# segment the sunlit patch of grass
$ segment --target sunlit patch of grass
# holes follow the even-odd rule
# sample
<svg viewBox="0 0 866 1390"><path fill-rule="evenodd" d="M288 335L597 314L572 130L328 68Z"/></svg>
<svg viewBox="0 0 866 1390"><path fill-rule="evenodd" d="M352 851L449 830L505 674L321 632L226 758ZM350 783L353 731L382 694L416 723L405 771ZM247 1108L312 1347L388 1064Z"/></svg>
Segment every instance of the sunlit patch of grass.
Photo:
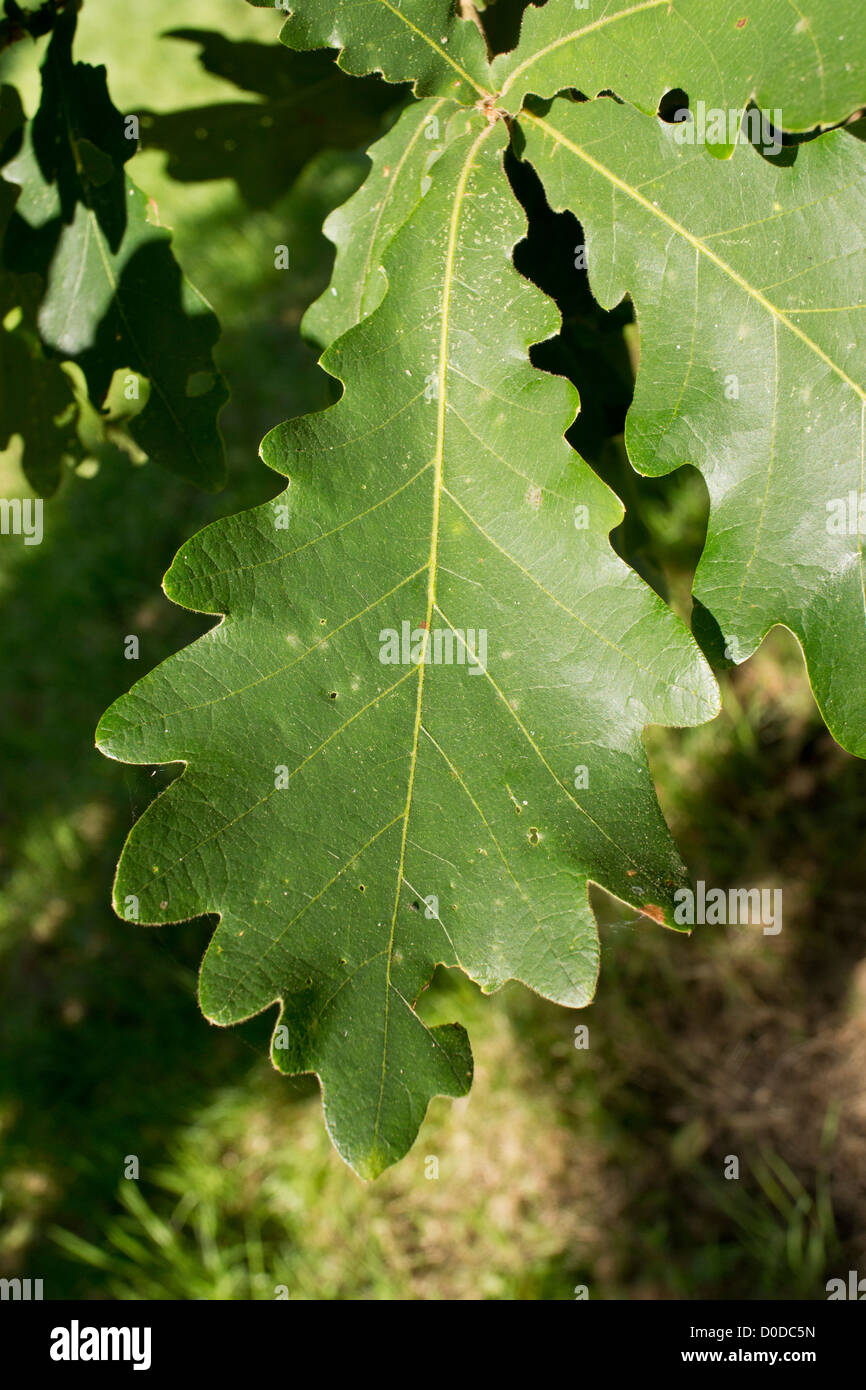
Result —
<svg viewBox="0 0 866 1390"><path fill-rule="evenodd" d="M474 1100L434 1103L417 1144L406 1160L373 1185L362 1185L336 1155L322 1125L318 1095L287 1097L285 1082L266 1069L256 1070L243 1089L227 1088L178 1130L166 1161L119 1186L117 1205L98 1239L58 1227L51 1234L70 1259L94 1272L93 1284L118 1298L276 1298L283 1285L291 1298L344 1299L569 1297L581 1269L580 1248L599 1240L595 1212L598 1198L589 1148L581 1154L515 1037L504 1012L485 1002L467 982L441 981L433 1012L458 1008L473 1030L477 1070Z"/></svg>

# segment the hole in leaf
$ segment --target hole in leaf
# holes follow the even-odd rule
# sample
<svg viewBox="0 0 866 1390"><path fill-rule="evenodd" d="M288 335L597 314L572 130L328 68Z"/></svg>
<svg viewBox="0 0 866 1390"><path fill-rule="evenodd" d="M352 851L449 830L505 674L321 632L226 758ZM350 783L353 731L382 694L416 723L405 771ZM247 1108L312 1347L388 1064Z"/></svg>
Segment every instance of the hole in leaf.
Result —
<svg viewBox="0 0 866 1390"><path fill-rule="evenodd" d="M659 119L666 123L677 123L687 119L685 114L689 109L689 96L683 89L675 88L667 92L660 101L657 113Z"/></svg>

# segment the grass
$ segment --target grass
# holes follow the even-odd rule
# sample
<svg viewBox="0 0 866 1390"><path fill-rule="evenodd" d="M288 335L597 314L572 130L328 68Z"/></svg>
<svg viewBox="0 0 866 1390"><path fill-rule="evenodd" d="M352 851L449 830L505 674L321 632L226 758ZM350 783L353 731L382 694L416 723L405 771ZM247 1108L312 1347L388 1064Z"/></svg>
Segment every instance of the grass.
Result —
<svg viewBox="0 0 866 1390"><path fill-rule="evenodd" d="M791 635L776 630L750 662L723 677L724 714L698 730L648 730L646 741L661 801L694 875L716 884L782 884L786 925L778 938L754 928L698 928L690 938L662 931L597 894L604 957L597 1003L577 1016L510 986L490 999L457 974L441 971L420 1003L426 1018L466 1022L476 1058L476 1083L465 1101L435 1100L411 1155L371 1187L359 1183L329 1145L314 1080L278 1078L266 1057L272 1014L227 1032L207 1026L195 1006L196 968L210 929L207 920L148 932L117 921L108 906L112 871L125 834L167 775L106 762L92 749L96 719L137 673L123 657L123 634L142 633L142 671L202 631L207 621L171 606L158 585L179 543L210 520L273 496L279 481L255 460L259 437L283 417L326 405L334 391L296 331L303 309L327 278L328 248L317 230L326 211L350 193L362 171L358 158L326 152L265 211L249 212L232 183L173 184L155 152L136 157L133 172L175 228L180 257L225 324L219 358L234 390L224 421L232 481L218 498L202 498L166 474L106 450L93 477L70 477L47 506L46 539L39 548L3 547L1 580L4 795L0 843L0 1274L43 1277L47 1298L272 1299L569 1299L585 1284L592 1298L823 1297L826 1280L866 1261L866 943L862 919L866 777L823 730ZM269 40L276 16L234 0L163 0L135 9L86 0L79 56L109 63L113 93L126 109L223 100L236 89L200 71L192 46L156 38L161 28L191 25ZM652 542L701 532L701 487L685 476L635 498L650 573ZM685 612L693 542L666 579ZM14 449L0 459L0 493L23 489ZM293 246L292 272L274 274L274 243ZM589 1048L575 1048L575 1024L589 1025Z"/></svg>

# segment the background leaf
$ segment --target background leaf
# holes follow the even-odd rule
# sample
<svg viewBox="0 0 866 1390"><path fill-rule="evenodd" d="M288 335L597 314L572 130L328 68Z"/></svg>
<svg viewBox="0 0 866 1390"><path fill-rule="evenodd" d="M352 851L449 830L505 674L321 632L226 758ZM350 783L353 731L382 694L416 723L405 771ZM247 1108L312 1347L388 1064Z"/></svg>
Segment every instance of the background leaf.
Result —
<svg viewBox="0 0 866 1390"><path fill-rule="evenodd" d="M383 115L401 101L404 92L376 79L353 79L342 73L328 52L296 53L271 44L233 41L209 30L178 29L165 36L201 44L201 65L209 72L260 96L263 100L213 103L164 113L145 111L140 114L145 147L167 150L169 175L183 183L232 177L249 207L266 208L282 197L310 158L323 149L358 149L380 133Z"/></svg>
<svg viewBox="0 0 866 1390"><path fill-rule="evenodd" d="M59 14L42 67L42 101L26 130L20 151L5 166L3 178L22 187L3 239L2 259L8 277L24 280L18 295L33 295L38 284L35 324L39 342L48 356L77 363L85 374L90 400L97 409L103 408L115 372L126 370L147 378L149 393L136 383L126 384L145 404L128 424L129 433L154 461L207 490L219 489L225 478L224 451L216 420L229 392L211 356L220 328L208 304L183 277L170 249L170 233L158 225L158 210L124 173L124 165L136 151L136 140L127 138L125 118L111 105L103 69L72 61L75 13ZM35 471L28 465L31 481L50 490L59 479L59 467L53 462ZM45 409L56 404L54 391Z"/></svg>
<svg viewBox="0 0 866 1390"><path fill-rule="evenodd" d="M711 498L709 532L696 577L695 596L715 616L732 660L744 661L776 622L791 628L804 646L812 687L831 732L849 751L866 754L866 702L862 674L866 660L862 544L854 502L854 528L833 528L834 503L863 496L865 392L863 382L862 344L866 296L864 145L846 132L831 132L797 148L792 164L775 167L748 145L739 145L731 162L720 163L676 140L675 128L608 100L579 105L557 98L547 118L522 116L527 157L538 170L553 207L573 209L585 226L590 283L601 304L609 309L627 293L633 297L641 335L641 366L625 432L629 456L639 471L659 475L688 462L703 471Z"/></svg>
<svg viewBox="0 0 866 1390"><path fill-rule="evenodd" d="M751 99L763 109L782 109L784 129L798 131L843 120L862 104L866 43L859 0L805 0L797 4L782 0L637 0L609 0L577 6L573 0L550 0L541 8L530 5L524 15L519 46L494 60L492 74L501 108L516 113L528 92L546 98L574 87L590 98L607 89L653 113L666 92L684 88L691 100L724 110L744 108Z"/></svg>
<svg viewBox="0 0 866 1390"><path fill-rule="evenodd" d="M279 36L284 43L294 49L340 48L339 67L357 76L380 71L388 82L412 81L416 97L443 95L469 105L491 95L485 43L476 25L459 17L451 0L326 0L281 0L277 7L290 15ZM270 5L270 0L248 0L257 6Z"/></svg>
<svg viewBox="0 0 866 1390"><path fill-rule="evenodd" d="M43 496L54 491L59 480L64 457L81 453L71 417L76 414L72 386L58 363L44 356L36 331L35 318L41 284L37 276L17 277L0 266L0 377L4 386L0 395L0 449L7 449L13 436L19 435L24 443L22 466L33 489ZM0 163L19 144L25 121L23 109L14 87L0 87ZM11 182L0 180L0 245L21 191Z"/></svg>

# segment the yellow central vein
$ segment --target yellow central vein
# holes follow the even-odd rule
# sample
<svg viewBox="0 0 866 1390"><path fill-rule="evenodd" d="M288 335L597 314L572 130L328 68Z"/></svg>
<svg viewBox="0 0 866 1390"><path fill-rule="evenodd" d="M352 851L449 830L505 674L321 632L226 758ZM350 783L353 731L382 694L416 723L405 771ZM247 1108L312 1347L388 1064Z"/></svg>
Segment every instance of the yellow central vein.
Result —
<svg viewBox="0 0 866 1390"><path fill-rule="evenodd" d="M425 42L459 74L483 97L489 97L493 94L482 86L459 64L449 55L443 47L417 26L400 10L388 0L379 0L390 12L404 23Z"/></svg>
<svg viewBox="0 0 866 1390"><path fill-rule="evenodd" d="M485 128L473 143L467 155L454 196L448 235L443 282L439 351L436 438L430 551L428 562L428 583L424 646L418 666L418 686L411 753L394 900L387 952L382 1064L372 1143L373 1148L377 1142L386 1078L390 1011L391 971L398 909L404 880L405 857L409 819L414 789L421 721L426 652L435 600L445 435L447 363L451 304L459 224L468 181L479 148L497 126L492 123Z"/></svg>
<svg viewBox="0 0 866 1390"><path fill-rule="evenodd" d="M650 10L667 4L670 10L673 7L669 0L642 0L642 2L616 13L603 16L582 28L560 37L532 54L514 69L506 80L501 89L500 95L504 96L509 88L520 74L558 48L575 41L594 31L597 31L610 24L640 12Z"/></svg>
<svg viewBox="0 0 866 1390"><path fill-rule="evenodd" d="M643 196L631 185L589 154L542 118L524 112L521 119L527 119L544 131L553 141L568 149L624 194L642 206L648 213L662 222L696 249L733 281L746 294L757 302L774 318L799 339L865 402L866 390L850 377L829 355L780 309L769 300L721 257L711 250L705 242Z"/></svg>

